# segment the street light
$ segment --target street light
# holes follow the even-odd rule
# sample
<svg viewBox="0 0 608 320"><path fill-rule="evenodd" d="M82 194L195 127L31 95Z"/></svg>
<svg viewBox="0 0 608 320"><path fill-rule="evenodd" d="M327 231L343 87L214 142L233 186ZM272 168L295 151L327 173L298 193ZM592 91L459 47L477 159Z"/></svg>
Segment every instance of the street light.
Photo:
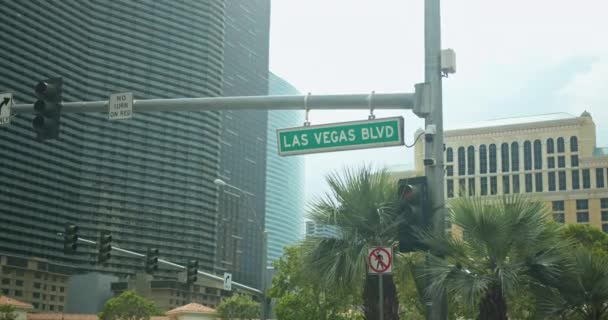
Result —
<svg viewBox="0 0 608 320"><path fill-rule="evenodd" d="M261 225L260 230L262 237L262 253L261 286L260 290L262 293L262 311L261 320L266 320L267 318L268 307L266 293L267 250L267 234L263 225ZM257 215L254 207L249 198L249 195L243 190L237 187L226 182L219 178L215 178L213 183L221 188L228 187L237 191L242 194L246 198L249 203L249 206L254 216L254 219L257 220Z"/></svg>

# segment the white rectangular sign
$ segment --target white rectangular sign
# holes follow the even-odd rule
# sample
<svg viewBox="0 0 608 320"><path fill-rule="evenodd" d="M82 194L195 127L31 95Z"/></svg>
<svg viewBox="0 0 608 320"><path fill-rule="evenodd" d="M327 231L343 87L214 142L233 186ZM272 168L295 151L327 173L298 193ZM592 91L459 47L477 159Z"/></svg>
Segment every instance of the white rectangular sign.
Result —
<svg viewBox="0 0 608 320"><path fill-rule="evenodd" d="M11 109L13 102L13 94L11 93L0 93L0 125L7 125L10 123Z"/></svg>
<svg viewBox="0 0 608 320"><path fill-rule="evenodd" d="M232 286L231 285L232 281L232 277L230 273L224 273L224 290L231 291Z"/></svg>
<svg viewBox="0 0 608 320"><path fill-rule="evenodd" d="M132 117L133 100L133 96L132 92L125 92L123 93L118 93L110 95L109 108L109 120L113 120L128 119Z"/></svg>
<svg viewBox="0 0 608 320"><path fill-rule="evenodd" d="M393 256L392 247L372 247L368 249L368 274L392 274Z"/></svg>

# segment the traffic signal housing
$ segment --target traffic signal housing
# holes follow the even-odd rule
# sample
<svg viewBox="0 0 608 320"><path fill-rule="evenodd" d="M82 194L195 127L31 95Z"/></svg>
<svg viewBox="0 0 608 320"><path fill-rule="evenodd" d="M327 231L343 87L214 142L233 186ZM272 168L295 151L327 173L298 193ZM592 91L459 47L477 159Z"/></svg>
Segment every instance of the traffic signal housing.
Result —
<svg viewBox="0 0 608 320"><path fill-rule="evenodd" d="M38 99L34 104L34 111L36 115L33 120L32 123L33 128L37 135L37 139L41 141L52 139L56 139L59 137L60 119L62 104L63 82L62 78L53 78L41 81L34 88L35 94Z"/></svg>
<svg viewBox="0 0 608 320"><path fill-rule="evenodd" d="M198 269L199 265L198 261L194 260L190 260L187 265L187 275L186 282L189 284L195 283L197 281L198 277Z"/></svg>
<svg viewBox="0 0 608 320"><path fill-rule="evenodd" d="M111 246L112 238L112 237L110 233L106 232L102 232L100 235L98 245L98 263L103 264L103 263L107 263L111 256L112 244Z"/></svg>
<svg viewBox="0 0 608 320"><path fill-rule="evenodd" d="M77 245L79 234L78 236L79 230L78 226L71 224L69 224L65 226L64 234L64 252L67 253L73 253L77 250L78 244Z"/></svg>
<svg viewBox="0 0 608 320"><path fill-rule="evenodd" d="M429 207L429 203L426 177L413 177L399 180L398 186L399 198L397 208L400 215L399 242L399 250L402 252L411 252L419 250L428 250L428 248L420 239L421 232L428 230L432 224L432 213Z"/></svg>
<svg viewBox="0 0 608 320"><path fill-rule="evenodd" d="M151 274L158 270L158 260L159 250L156 248L148 248L147 255L146 253L145 269L146 273Z"/></svg>

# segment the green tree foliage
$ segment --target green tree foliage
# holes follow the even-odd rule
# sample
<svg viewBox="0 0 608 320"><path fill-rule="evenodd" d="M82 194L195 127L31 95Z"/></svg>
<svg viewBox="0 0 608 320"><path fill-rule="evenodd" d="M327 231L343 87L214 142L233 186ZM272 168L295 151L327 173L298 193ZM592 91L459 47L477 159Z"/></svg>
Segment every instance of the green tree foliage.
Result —
<svg viewBox="0 0 608 320"><path fill-rule="evenodd" d="M520 196L513 196L494 201L477 198L461 198L452 202L449 221L463 231L463 238L456 238L448 235L428 236L427 242L435 255L429 255L429 268L425 271L430 280L426 293L432 296L447 292L448 296L461 302L467 310L472 310L477 318L483 320L506 320L508 314L514 312L507 302L513 302L529 287L538 285L557 278L563 270L565 263L564 250L569 244L562 238L557 225L548 222L548 211L542 203L530 201Z"/></svg>
<svg viewBox="0 0 608 320"><path fill-rule="evenodd" d="M309 218L319 225L330 225L338 227L337 237L309 237L303 242L305 267L316 272L322 284L341 290L362 293L365 319L377 319L379 311L378 297L379 293L378 276L368 275L366 258L369 246L392 246L396 245L400 217L395 207L398 199L397 184L391 179L386 171L374 172L368 167L345 171L341 174L333 173L326 178L331 191L311 204ZM384 276L384 320L398 320L399 303L396 288L392 275Z"/></svg>
<svg viewBox="0 0 608 320"><path fill-rule="evenodd" d="M274 262L274 267L277 272L273 278L269 295L276 300L275 312L279 320L303 320L316 319L320 320L353 319L348 312L353 306L353 292L341 292L328 287L319 282L319 278L314 271L305 268L301 247L287 247L283 256L278 260Z"/></svg>
<svg viewBox="0 0 608 320"><path fill-rule="evenodd" d="M246 295L236 294L224 300L218 305L217 310L220 318L227 320L237 319L242 320L246 320L255 319L259 318L261 311L261 307L260 303L253 301L250 296Z"/></svg>
<svg viewBox="0 0 608 320"><path fill-rule="evenodd" d="M0 320L14 320L17 318L17 314L15 312L16 308L12 305L1 305L0 308Z"/></svg>
<svg viewBox="0 0 608 320"><path fill-rule="evenodd" d="M152 315L160 315L161 313L154 303L138 295L133 291L128 290L116 297L109 299L104 306L103 310L99 314L98 316L100 320L149 320Z"/></svg>
<svg viewBox="0 0 608 320"><path fill-rule="evenodd" d="M538 309L546 315L553 318L570 319L587 319L591 320L608 319L608 235L597 228L586 225L568 225L563 230L563 237L572 241L571 247L568 252L569 264L565 272L558 278L550 282L544 287L539 288Z"/></svg>

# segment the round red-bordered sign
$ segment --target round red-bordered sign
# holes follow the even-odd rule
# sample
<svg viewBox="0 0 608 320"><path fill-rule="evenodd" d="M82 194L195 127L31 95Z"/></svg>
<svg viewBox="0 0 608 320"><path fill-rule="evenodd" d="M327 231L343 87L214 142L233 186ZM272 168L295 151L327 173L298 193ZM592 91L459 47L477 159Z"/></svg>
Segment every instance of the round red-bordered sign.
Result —
<svg viewBox="0 0 608 320"><path fill-rule="evenodd" d="M390 252L385 248L382 247L372 248L368 256L368 264L371 270L376 273L385 273L391 268L392 260L392 256ZM385 260L385 255L387 261L383 261Z"/></svg>

